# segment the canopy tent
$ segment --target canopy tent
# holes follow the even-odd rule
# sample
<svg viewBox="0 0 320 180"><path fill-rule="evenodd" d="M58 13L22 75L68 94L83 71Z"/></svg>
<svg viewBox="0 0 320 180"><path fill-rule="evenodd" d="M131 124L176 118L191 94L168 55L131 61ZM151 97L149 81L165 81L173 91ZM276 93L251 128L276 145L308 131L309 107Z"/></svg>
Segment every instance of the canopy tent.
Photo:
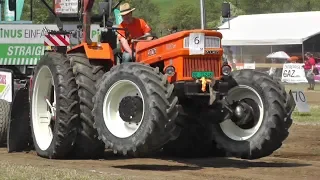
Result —
<svg viewBox="0 0 320 180"><path fill-rule="evenodd" d="M223 46L234 46L257 45L280 45L301 44L307 39L320 33L320 23L318 23L320 18L320 11L313 11L309 12L280 13L269 14L243 15L233 18L230 22L230 29L218 30L223 34L222 43ZM228 22L226 22L218 28L228 28Z"/></svg>

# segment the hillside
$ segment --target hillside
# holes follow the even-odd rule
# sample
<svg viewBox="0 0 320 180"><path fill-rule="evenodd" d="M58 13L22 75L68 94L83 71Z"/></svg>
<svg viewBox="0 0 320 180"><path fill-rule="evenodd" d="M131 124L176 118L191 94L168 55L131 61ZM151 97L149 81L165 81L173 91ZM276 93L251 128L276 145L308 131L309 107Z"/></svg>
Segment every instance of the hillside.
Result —
<svg viewBox="0 0 320 180"><path fill-rule="evenodd" d="M184 2L184 4L189 4L193 6L196 6L200 8L199 5L199 0L149 0L157 5L158 5L160 11L160 15L161 19L163 19L170 15L169 12L171 8L175 7L179 3Z"/></svg>

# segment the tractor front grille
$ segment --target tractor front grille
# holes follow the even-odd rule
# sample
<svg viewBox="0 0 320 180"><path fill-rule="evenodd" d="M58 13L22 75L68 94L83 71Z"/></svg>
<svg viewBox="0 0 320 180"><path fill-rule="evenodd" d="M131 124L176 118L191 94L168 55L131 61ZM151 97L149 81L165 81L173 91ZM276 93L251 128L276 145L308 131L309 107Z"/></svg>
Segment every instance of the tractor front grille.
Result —
<svg viewBox="0 0 320 180"><path fill-rule="evenodd" d="M220 77L221 71L221 59L220 59L217 57L187 57L183 59L184 68L183 73L184 78L185 77L191 77L193 71L213 71L215 77Z"/></svg>
<svg viewBox="0 0 320 180"><path fill-rule="evenodd" d="M205 48L219 48L221 47L220 43L220 39L219 37L211 36L205 36L205 43L204 41ZM184 48L189 48L189 36L187 37L185 37L184 40Z"/></svg>

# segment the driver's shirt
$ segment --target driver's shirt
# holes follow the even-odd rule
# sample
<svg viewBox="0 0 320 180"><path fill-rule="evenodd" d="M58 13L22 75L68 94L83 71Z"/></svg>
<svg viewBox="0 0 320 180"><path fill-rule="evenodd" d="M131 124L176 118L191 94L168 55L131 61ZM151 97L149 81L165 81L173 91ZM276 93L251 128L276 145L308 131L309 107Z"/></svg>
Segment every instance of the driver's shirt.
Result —
<svg viewBox="0 0 320 180"><path fill-rule="evenodd" d="M148 25L143 19L137 18L133 18L133 19L132 23L128 24L123 22L117 27L120 28L127 28L129 32L129 38L127 39L130 46L131 48L131 39L135 39L140 37L147 33L149 33L151 32L151 28ZM118 36L119 41L121 37L125 37L125 31L123 30L118 30L119 33ZM125 50L121 47L122 52Z"/></svg>

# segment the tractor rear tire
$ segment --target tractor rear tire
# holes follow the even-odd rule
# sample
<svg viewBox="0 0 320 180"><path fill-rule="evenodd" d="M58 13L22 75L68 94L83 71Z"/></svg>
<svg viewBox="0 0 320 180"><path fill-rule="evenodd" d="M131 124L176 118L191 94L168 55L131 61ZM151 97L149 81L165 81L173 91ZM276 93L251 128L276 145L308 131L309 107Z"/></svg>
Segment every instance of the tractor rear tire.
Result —
<svg viewBox="0 0 320 180"><path fill-rule="evenodd" d="M218 147L224 149L228 155L244 159L256 159L271 155L276 150L282 146L282 142L288 137L288 130L283 119L287 117L284 100L286 98L280 90L274 84L274 82L259 73L255 71L240 70L238 71L232 71L232 77L233 77L227 97L229 103L240 100L246 99L247 103L255 101L256 106L251 106L253 109L254 115L258 115L256 123L252 127L246 124L241 127L230 120L226 120L219 124L214 124L214 139Z"/></svg>
<svg viewBox="0 0 320 180"><path fill-rule="evenodd" d="M7 137L7 129L9 121L10 107L10 103L7 101L3 99L0 99L0 146L4 145L6 143Z"/></svg>
<svg viewBox="0 0 320 180"><path fill-rule="evenodd" d="M145 156L160 150L168 141L176 139L179 135L180 131L180 127L176 126L175 120L178 115L178 110L176 106L178 99L173 93L174 86L168 83L167 78L160 72L158 68L154 68L140 63L124 63L114 67L102 77L101 83L97 83L97 92L94 98L94 106L93 115L95 119L95 123L99 136L106 145L107 148L111 148L115 154L116 153L138 157ZM139 103L132 107L137 108L139 104L142 111L134 111L140 113L137 119L134 114L129 118L136 118L134 123L131 121L126 123L117 113L121 107L121 102L125 100L124 96Z"/></svg>
<svg viewBox="0 0 320 180"><path fill-rule="evenodd" d="M94 159L102 157L104 153L105 147L104 143L98 139L97 131L93 127L94 120L92 114L93 105L92 98L96 92L95 83L100 80L103 75L105 71L103 66L98 66L92 65L86 55L81 53L77 53L75 54L68 54L69 58L78 87L78 92L80 107L80 112L79 116L81 125L77 138L74 151L72 152L72 156L79 158L94 158Z"/></svg>
<svg viewBox="0 0 320 180"><path fill-rule="evenodd" d="M41 59L35 68L35 72L33 78L30 112L31 110L31 130L35 149L38 155L45 158L54 159L61 159L66 158L73 149L80 123L79 122L78 115L80 110L79 105L79 100L77 94L77 87L70 63L66 56L64 54L53 52L47 52ZM46 104L46 96L54 99L56 106L55 114L53 117L48 110L48 101ZM54 128L49 128L52 122L54 122ZM49 102L53 106L55 105Z"/></svg>

